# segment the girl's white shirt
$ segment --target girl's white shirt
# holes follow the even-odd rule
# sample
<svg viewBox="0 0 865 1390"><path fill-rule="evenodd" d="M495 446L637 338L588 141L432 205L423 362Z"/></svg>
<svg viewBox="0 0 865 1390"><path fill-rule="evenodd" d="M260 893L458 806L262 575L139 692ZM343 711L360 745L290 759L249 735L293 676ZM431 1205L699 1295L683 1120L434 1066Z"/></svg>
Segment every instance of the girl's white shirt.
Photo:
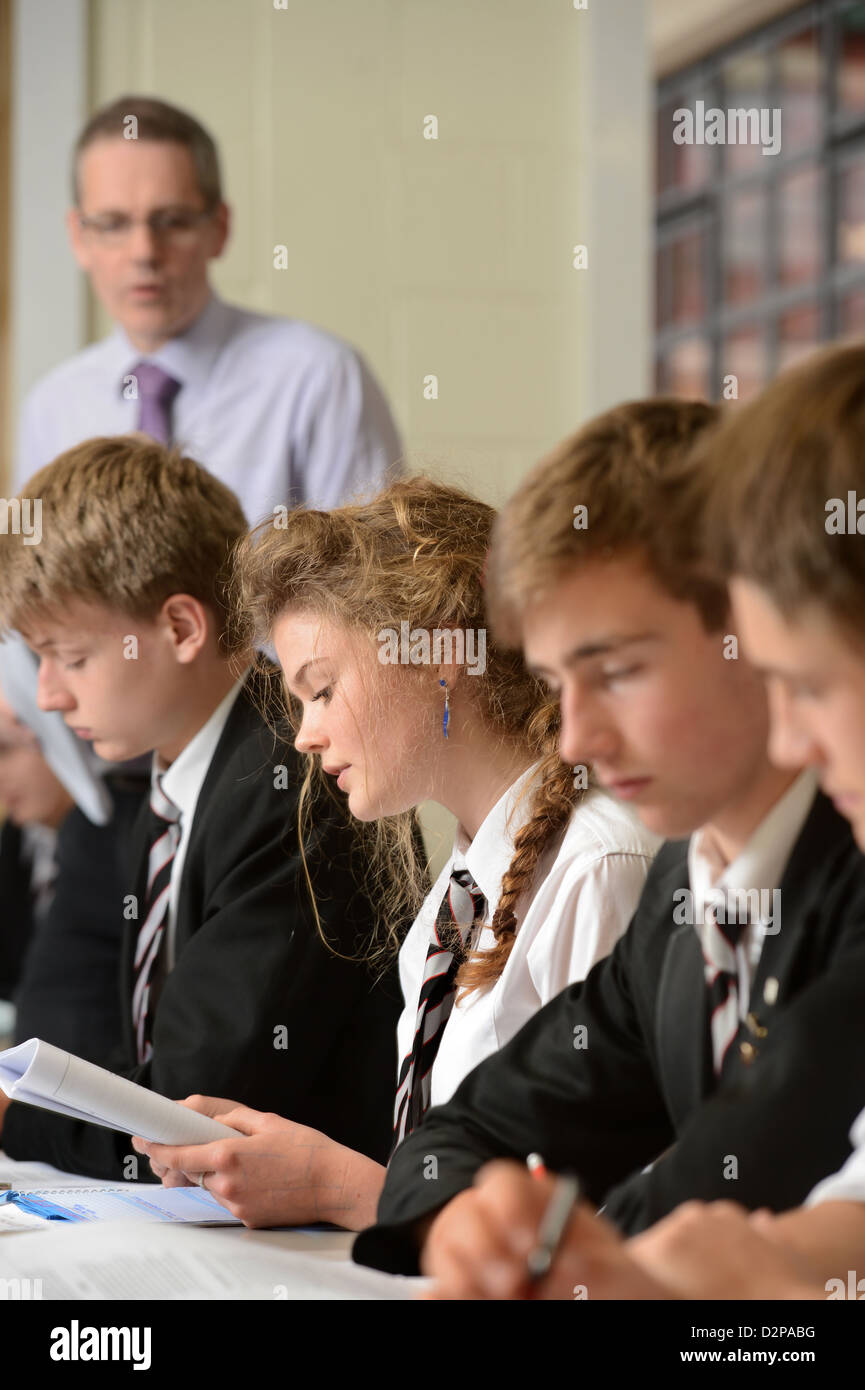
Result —
<svg viewBox="0 0 865 1390"><path fill-rule="evenodd" d="M566 825L540 857L531 890L516 903L517 933L504 969L491 988L473 992L451 1010L432 1070L431 1105L446 1103L469 1070L508 1042L532 1015L571 983L584 979L595 963L609 954L631 920L650 866L662 840L644 828L633 811L604 792L593 788L577 803ZM461 824L457 826L452 853L424 902L400 949L399 968L404 1004L397 1031L399 1067L412 1046L425 961L435 919L452 871L466 867L489 904L475 948L490 949L496 942L489 925L500 895L502 881L513 856L513 839L527 819L540 765L536 762L498 799L471 842ZM510 826L507 817L517 802Z"/></svg>

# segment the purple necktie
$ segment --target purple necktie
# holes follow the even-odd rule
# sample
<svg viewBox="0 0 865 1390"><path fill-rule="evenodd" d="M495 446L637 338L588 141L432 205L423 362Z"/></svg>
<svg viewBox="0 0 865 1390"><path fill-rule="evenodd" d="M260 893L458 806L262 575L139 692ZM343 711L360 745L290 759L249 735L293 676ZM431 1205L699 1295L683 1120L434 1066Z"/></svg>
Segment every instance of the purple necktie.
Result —
<svg viewBox="0 0 865 1390"><path fill-rule="evenodd" d="M171 418L171 407L177 393L181 388L181 384L163 369L154 363L141 361L131 370L136 379L140 406L137 429L141 432L148 434L167 446L172 439Z"/></svg>

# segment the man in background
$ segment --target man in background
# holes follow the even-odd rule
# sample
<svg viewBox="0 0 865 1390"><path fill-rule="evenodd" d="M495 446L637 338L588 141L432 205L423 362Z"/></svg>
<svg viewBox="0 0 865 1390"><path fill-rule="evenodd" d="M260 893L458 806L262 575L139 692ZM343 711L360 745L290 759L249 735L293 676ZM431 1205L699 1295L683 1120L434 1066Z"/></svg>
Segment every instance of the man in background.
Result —
<svg viewBox="0 0 865 1390"><path fill-rule="evenodd" d="M24 402L16 478L19 485L61 452L91 436L139 430L181 445L238 493L249 521L255 523L276 506L303 502L329 509L359 492L374 493L384 484L400 454L399 440L383 394L357 352L337 338L300 320L267 316L228 305L212 293L209 263L221 255L229 236L230 212L223 198L218 152L212 138L192 116L157 99L125 95L95 113L79 136L74 155L73 200L67 223L73 251L100 301L117 326L114 333L56 367L32 389ZM273 255L263 237L262 255Z"/></svg>
<svg viewBox="0 0 865 1390"><path fill-rule="evenodd" d="M54 368L31 389L23 404L15 481L19 490L33 473L67 449L95 435L142 431L165 443L177 443L236 492L250 524L299 502L329 508L355 495L372 495L398 471L400 443L384 396L359 354L340 339L299 320L266 316L223 303L212 291L208 270L229 239L230 213L223 196L218 153L212 137L190 114L152 97L124 96L97 111L82 131L75 148L68 229L74 254L116 327L113 333ZM86 977L88 960L113 976L122 927L119 908L123 893L122 842L149 780L145 768L101 766L115 811L108 825L100 824L87 771L82 767L74 736L56 714L48 761L78 805L63 825L62 859L52 911L32 942L18 1010L34 1018L27 1001L52 997L61 983L73 1017L84 1007L63 984L65 964L74 955ZM15 713L26 723L36 720L37 661L23 644L11 640L0 649L0 671L16 688Z"/></svg>

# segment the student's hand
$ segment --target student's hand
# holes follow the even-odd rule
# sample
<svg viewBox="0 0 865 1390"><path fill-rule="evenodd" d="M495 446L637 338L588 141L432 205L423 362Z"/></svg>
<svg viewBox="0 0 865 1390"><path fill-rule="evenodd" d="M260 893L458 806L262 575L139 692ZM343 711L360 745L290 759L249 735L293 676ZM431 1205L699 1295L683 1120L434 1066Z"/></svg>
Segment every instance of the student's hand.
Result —
<svg viewBox="0 0 865 1390"><path fill-rule="evenodd" d="M690 1200L654 1226L627 1242L629 1254L653 1277L666 1284L674 1297L704 1299L818 1299L826 1296L806 1261L767 1237L759 1228L766 1222L763 1212L756 1222L745 1209L731 1202L720 1201L709 1204Z"/></svg>
<svg viewBox="0 0 865 1390"><path fill-rule="evenodd" d="M250 1227L294 1225L326 1221L340 1222L340 1204L347 1200L340 1181L340 1157L351 1153L319 1132L276 1115L225 1102L226 1111L202 1110L240 1132L237 1137L197 1145L173 1146L133 1139L135 1148L149 1157L154 1171L166 1186L198 1184L200 1174L205 1174L205 1186L224 1207ZM213 1098L189 1097L190 1108L203 1109Z"/></svg>
<svg viewBox="0 0 865 1390"><path fill-rule="evenodd" d="M218 1117L238 1107L236 1102L222 1098L209 1097L195 1094L176 1102L213 1118ZM197 1185L197 1177L187 1177L184 1173L170 1169L164 1164L158 1163L150 1156L150 1165L154 1175L162 1180L164 1185L168 1187L191 1185ZM138 1136L132 1136L132 1143L137 1152L148 1156L147 1141Z"/></svg>
<svg viewBox="0 0 865 1390"><path fill-rule="evenodd" d="M12 1103L12 1098L0 1089L0 1135L2 1135L2 1130L6 1111Z"/></svg>
<svg viewBox="0 0 865 1390"><path fill-rule="evenodd" d="M235 1101L219 1098L195 1094L187 1097L177 1103L216 1119L232 1110L245 1108Z"/></svg>
<svg viewBox="0 0 865 1390"><path fill-rule="evenodd" d="M663 1286L630 1258L620 1235L587 1204L577 1206L549 1275L532 1288L527 1280L527 1258L537 1241L538 1228L553 1191L554 1179L532 1177L521 1164L495 1161L479 1171L474 1187L458 1195L441 1210L430 1226L421 1253L421 1270L436 1281L428 1299L518 1299L530 1297L545 1299L657 1299L669 1296Z"/></svg>

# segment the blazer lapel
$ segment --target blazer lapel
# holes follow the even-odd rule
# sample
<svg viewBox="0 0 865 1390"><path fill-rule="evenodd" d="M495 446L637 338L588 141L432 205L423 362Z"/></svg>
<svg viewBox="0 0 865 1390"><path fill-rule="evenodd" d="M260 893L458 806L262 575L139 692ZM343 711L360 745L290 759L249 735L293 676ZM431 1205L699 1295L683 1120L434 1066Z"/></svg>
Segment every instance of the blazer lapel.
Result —
<svg viewBox="0 0 865 1390"><path fill-rule="evenodd" d="M748 1065L755 1060L770 1030L779 1006L783 1009L789 1001L791 987L794 983L795 965L800 952L803 933L807 926L807 913L801 900L785 889L782 879L781 900L783 905L781 929L765 936L751 988L748 1013L745 1022L740 1024L739 1034L728 1052L728 1059L736 1058Z"/></svg>
<svg viewBox="0 0 865 1390"><path fill-rule="evenodd" d="M737 1065L751 1065L770 1033L779 1006L783 1010L799 987L803 970L807 973L807 936L820 903L814 901L813 870L837 851L840 834L847 833L847 827L826 797L818 792L808 816L786 864L780 884L781 921L772 925L780 929L765 935L751 990L748 1015L725 1059L724 1076Z"/></svg>
<svg viewBox="0 0 865 1390"><path fill-rule="evenodd" d="M216 788L225 775L225 769L235 750L241 746L251 731L262 724L261 705L275 699L280 677L279 668L273 667L263 673L256 669L251 671L231 709L212 757L198 796L192 825L187 843L181 882L179 888L175 929L175 943L178 950L201 924L189 909L186 890L187 868L198 860L198 844L206 834L207 810ZM274 750L279 746L274 735Z"/></svg>

